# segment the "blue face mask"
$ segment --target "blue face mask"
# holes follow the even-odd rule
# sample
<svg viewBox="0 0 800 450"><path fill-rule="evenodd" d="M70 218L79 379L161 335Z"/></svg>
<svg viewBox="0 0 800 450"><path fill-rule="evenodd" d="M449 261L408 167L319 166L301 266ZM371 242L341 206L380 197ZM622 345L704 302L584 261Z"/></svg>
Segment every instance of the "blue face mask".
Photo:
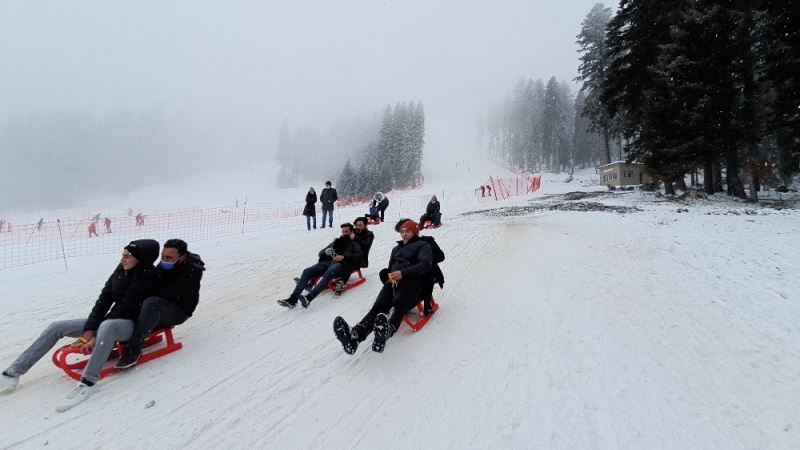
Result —
<svg viewBox="0 0 800 450"><path fill-rule="evenodd" d="M159 265L158 266L163 269L166 270L170 270L174 269L176 263L172 262L160 261Z"/></svg>

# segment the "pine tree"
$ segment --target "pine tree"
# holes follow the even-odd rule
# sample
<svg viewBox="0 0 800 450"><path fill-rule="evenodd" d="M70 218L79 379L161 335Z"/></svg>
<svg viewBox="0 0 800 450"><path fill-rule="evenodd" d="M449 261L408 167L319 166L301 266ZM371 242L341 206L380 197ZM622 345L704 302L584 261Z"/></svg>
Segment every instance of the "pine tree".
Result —
<svg viewBox="0 0 800 450"><path fill-rule="evenodd" d="M577 36L580 54L579 76L575 79L583 82L581 90L585 95L585 99L582 114L590 119L591 131L598 131L603 137L605 152L605 163L611 163L610 141L612 136L613 123L608 111L600 98L601 86L606 77L610 62L610 57L607 45L606 34L611 17L611 9L606 7L601 3L596 3L582 23L582 30Z"/></svg>

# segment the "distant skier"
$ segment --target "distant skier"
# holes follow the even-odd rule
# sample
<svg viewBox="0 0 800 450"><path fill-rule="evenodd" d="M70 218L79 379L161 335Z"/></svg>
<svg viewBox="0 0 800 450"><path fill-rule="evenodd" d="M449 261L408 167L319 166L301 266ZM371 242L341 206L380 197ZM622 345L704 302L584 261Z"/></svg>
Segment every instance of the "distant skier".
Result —
<svg viewBox="0 0 800 450"><path fill-rule="evenodd" d="M0 376L0 393L8 393L15 389L18 384L20 376L25 374L37 362L63 337L79 338L71 346L81 349L84 354L92 353L80 381L71 393L55 409L61 413L75 406L84 400L95 390L94 386L101 378L101 372L112 351L115 341L126 341L133 331L140 305L147 293L140 282L153 268L153 264L159 253L159 242L148 239L132 241L124 248L120 262L105 284L88 317L84 318L52 322L43 332Z"/></svg>
<svg viewBox="0 0 800 450"><path fill-rule="evenodd" d="M398 328L405 314L419 302L424 287L430 278L432 266L432 255L431 246L419 238L419 225L411 219L402 219L395 227L402 239L392 251L388 267L380 272L380 278L384 284L369 312L352 329L341 316L336 317L333 323L334 332L347 354L354 354L360 342L364 341L370 333L374 332L373 351L382 353L387 341Z"/></svg>
<svg viewBox="0 0 800 450"><path fill-rule="evenodd" d="M90 238L94 235L95 237L99 237L99 236L97 232L97 225L93 222L91 222L88 227L89 238Z"/></svg>
<svg viewBox="0 0 800 450"><path fill-rule="evenodd" d="M328 227L332 227L334 204L338 199L338 197L336 189L331 187L332 186L330 181L326 181L325 186L320 195L319 199L322 204L322 221L321 228L325 228L326 218L327 215Z"/></svg>
<svg viewBox="0 0 800 450"><path fill-rule="evenodd" d="M140 211L135 217L135 225L136 227L143 226L144 224L144 216Z"/></svg>
<svg viewBox="0 0 800 450"><path fill-rule="evenodd" d="M96 224L98 224L100 220L101 214L102 213L98 213L94 216L93 217L93 222Z"/></svg>
<svg viewBox="0 0 800 450"><path fill-rule="evenodd" d="M111 227L111 220L107 217L105 217L104 220L105 231L106 233L110 233L112 232Z"/></svg>
<svg viewBox="0 0 800 450"><path fill-rule="evenodd" d="M42 218L41 217L37 223L37 231L41 231L42 227L43 227L44 219Z"/></svg>

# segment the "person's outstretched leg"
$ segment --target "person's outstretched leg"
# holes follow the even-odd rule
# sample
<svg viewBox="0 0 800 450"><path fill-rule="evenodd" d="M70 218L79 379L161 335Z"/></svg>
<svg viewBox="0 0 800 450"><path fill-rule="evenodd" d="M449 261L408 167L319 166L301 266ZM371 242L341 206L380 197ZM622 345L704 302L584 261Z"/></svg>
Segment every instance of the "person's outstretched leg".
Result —
<svg viewBox="0 0 800 450"><path fill-rule="evenodd" d="M24 374L50 350L62 337L71 337L76 338L81 337L84 333L84 326L87 319L77 319L58 321L49 324L37 339L3 372L9 376L18 377Z"/></svg>

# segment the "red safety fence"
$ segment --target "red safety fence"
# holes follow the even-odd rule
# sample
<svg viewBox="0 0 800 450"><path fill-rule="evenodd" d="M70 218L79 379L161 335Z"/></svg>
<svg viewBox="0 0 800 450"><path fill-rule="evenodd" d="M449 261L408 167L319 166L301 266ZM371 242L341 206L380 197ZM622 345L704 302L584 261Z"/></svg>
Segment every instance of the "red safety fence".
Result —
<svg viewBox="0 0 800 450"><path fill-rule="evenodd" d="M306 227L302 213L304 201L274 203L242 203L232 206L203 209L199 208L157 212L139 216L109 216L110 223L106 226L105 218L67 219L43 220L34 224L12 225L4 221L0 235L0 270L15 267L62 259L66 265L69 258L118 252L132 240L146 238L164 240L177 237L192 242L286 227ZM394 191L386 194L390 199L389 212L400 217L418 218L424 212L431 195L409 195L408 191ZM480 197L480 192L434 192L441 204L444 217L452 216L488 199ZM354 217L367 214L367 204L372 197L341 198L336 204L337 217ZM523 195L527 192L522 187L531 180L524 177L497 179L489 177L507 195Z"/></svg>

